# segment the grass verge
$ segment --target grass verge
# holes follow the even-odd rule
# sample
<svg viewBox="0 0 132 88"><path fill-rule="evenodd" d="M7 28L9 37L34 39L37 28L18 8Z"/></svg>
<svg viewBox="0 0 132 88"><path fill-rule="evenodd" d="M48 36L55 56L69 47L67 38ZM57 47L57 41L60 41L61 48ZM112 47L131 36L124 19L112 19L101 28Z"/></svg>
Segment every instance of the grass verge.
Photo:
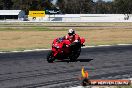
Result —
<svg viewBox="0 0 132 88"><path fill-rule="evenodd" d="M4 28L2 29L1 27L0 36L0 51L4 51L21 50L19 51L26 49L33 49L40 48L38 49L45 48L50 48L53 40L55 38L66 35L67 33L67 29L61 28L63 29L56 29L56 30L48 28L41 28L40 26L40 30L37 26L37 28L25 29L24 28L20 29L12 28L8 29ZM109 45L107 44L113 45L123 43L128 44L132 44L132 30L130 29L102 29L104 28L96 29L83 29L79 28L81 29L76 29L76 31L80 36L85 38L86 40L85 44L90 46L91 45Z"/></svg>

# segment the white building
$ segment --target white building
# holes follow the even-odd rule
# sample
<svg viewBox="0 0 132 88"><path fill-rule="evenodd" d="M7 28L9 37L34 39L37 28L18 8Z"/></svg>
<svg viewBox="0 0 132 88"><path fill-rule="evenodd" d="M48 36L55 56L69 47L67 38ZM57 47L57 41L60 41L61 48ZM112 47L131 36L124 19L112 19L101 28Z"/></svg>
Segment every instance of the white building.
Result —
<svg viewBox="0 0 132 88"><path fill-rule="evenodd" d="M46 15L44 20L43 18L43 21L57 22L55 21L60 22L132 22L132 14L58 14L54 15Z"/></svg>
<svg viewBox="0 0 132 88"><path fill-rule="evenodd" d="M19 20L24 20L25 18L25 12L22 10L0 10L0 20L9 20L13 19L14 21L14 19Z"/></svg>

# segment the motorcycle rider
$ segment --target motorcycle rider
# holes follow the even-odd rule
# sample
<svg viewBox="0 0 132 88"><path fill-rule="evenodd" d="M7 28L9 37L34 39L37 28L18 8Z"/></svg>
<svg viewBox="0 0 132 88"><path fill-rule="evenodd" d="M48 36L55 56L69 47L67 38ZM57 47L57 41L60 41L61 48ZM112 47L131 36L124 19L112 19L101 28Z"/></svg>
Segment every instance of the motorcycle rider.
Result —
<svg viewBox="0 0 132 88"><path fill-rule="evenodd" d="M50 54L47 55L47 60L48 62L52 62L56 59L60 59L61 60L65 59L65 58L70 60L71 61L77 61L77 59L79 56L81 52L81 47L85 41L85 39L79 37L79 35L75 33L76 32L72 29L69 29L68 31L68 35L64 36L65 37L61 37L54 39L54 40L52 44L52 51L48 53Z"/></svg>
<svg viewBox="0 0 132 88"><path fill-rule="evenodd" d="M76 46L76 49L80 44L80 36L74 32L76 31L72 29L69 29L68 31L68 35L65 36L65 39L69 40L71 43L70 47L71 46L74 46L75 47ZM75 48L74 48L74 49L75 49Z"/></svg>
<svg viewBox="0 0 132 88"><path fill-rule="evenodd" d="M80 40L80 36L74 32L76 31L72 29L69 29L68 31L68 35L67 35L63 37L57 38L53 41L56 42L57 42L61 40L69 40L71 44L69 45L65 44L67 48L68 47L70 46L72 49L78 49L76 48L80 47L80 42L81 44Z"/></svg>

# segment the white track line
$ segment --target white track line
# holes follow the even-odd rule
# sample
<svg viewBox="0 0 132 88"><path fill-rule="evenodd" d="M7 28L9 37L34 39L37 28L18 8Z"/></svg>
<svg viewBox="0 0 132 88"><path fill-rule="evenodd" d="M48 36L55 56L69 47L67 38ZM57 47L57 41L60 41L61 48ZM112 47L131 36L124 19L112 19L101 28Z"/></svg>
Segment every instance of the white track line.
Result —
<svg viewBox="0 0 132 88"><path fill-rule="evenodd" d="M51 49L34 49L32 50L28 50L18 51L14 51L4 52L0 52L1 53L15 53L22 52L26 52L39 51L46 51Z"/></svg>
<svg viewBox="0 0 132 88"><path fill-rule="evenodd" d="M96 47L101 47L114 46L123 46L132 45L132 44L117 44L115 45L103 45L91 46L84 46L83 48Z"/></svg>
<svg viewBox="0 0 132 88"><path fill-rule="evenodd" d="M132 44L116 44L119 45L132 45Z"/></svg>
<svg viewBox="0 0 132 88"><path fill-rule="evenodd" d="M7 51L3 52L5 51L1 52L0 53L13 53L22 52L26 52L39 51L46 51L51 49L32 49L34 50L29 50L17 51L13 51L5 52ZM89 48L98 47L102 47L115 46L123 46L132 45L132 44L119 44L115 45L103 45L91 46L85 46L82 48Z"/></svg>

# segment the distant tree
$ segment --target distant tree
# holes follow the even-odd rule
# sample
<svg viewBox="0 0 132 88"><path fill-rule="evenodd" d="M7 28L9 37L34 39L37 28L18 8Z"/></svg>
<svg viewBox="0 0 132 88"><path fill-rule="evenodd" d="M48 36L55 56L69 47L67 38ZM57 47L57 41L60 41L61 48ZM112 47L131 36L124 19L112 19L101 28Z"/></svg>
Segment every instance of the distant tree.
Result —
<svg viewBox="0 0 132 88"><path fill-rule="evenodd" d="M95 4L95 13L100 14L109 14L114 13L114 11L113 2L107 2L100 0L98 0Z"/></svg>
<svg viewBox="0 0 132 88"><path fill-rule="evenodd" d="M116 13L121 13L119 14L123 13L121 14L127 14L132 13L132 0L114 0L114 4L116 9Z"/></svg>
<svg viewBox="0 0 132 88"><path fill-rule="evenodd" d="M80 0L79 4L80 3L82 4L78 7L80 7L80 13L84 13L82 14L86 13L85 14L89 13L93 13L93 8L94 4L92 0Z"/></svg>
<svg viewBox="0 0 132 88"><path fill-rule="evenodd" d="M92 11L91 12L93 5L92 6L93 2L92 0L58 0L58 3L57 4L60 9L62 12L63 13L77 14L78 12L78 14L81 13L79 14L84 13L91 13Z"/></svg>
<svg viewBox="0 0 132 88"><path fill-rule="evenodd" d="M21 8L20 7L22 6L22 3L20 3L20 0L12 0L13 4L12 8L13 10L17 10Z"/></svg>
<svg viewBox="0 0 132 88"><path fill-rule="evenodd" d="M98 2L93 2L93 0L58 0L57 5L53 5L51 2L51 0L0 0L0 9L11 10L11 9L14 10L22 10L26 11L27 14L29 10L39 10L52 9L56 9L56 7L58 7L62 13L73 14L83 14L92 13L97 14L95 13L100 14L109 14L113 13L114 15L114 13L119 14L131 14L132 12L132 0L113 0L113 2L105 2L101 0L96 1Z"/></svg>
<svg viewBox="0 0 132 88"><path fill-rule="evenodd" d="M6 10L11 9L13 4L12 0L0 0L0 8Z"/></svg>
<svg viewBox="0 0 132 88"><path fill-rule="evenodd" d="M0 0L0 10L2 10L4 6L3 0Z"/></svg>
<svg viewBox="0 0 132 88"><path fill-rule="evenodd" d="M108 2L106 3L107 13L111 14L115 14L116 12L115 6L114 6L113 2Z"/></svg>
<svg viewBox="0 0 132 88"><path fill-rule="evenodd" d="M49 1L51 0L32 0L32 3L30 5L30 10L41 10L50 9L54 7L54 5Z"/></svg>

